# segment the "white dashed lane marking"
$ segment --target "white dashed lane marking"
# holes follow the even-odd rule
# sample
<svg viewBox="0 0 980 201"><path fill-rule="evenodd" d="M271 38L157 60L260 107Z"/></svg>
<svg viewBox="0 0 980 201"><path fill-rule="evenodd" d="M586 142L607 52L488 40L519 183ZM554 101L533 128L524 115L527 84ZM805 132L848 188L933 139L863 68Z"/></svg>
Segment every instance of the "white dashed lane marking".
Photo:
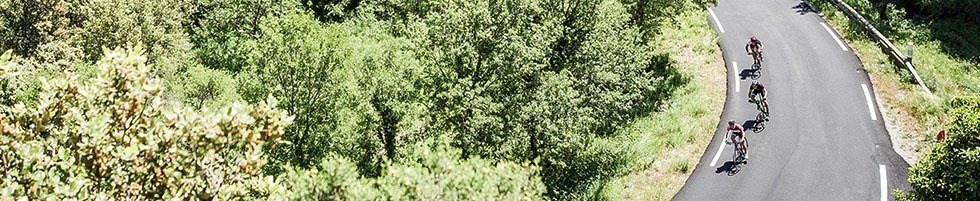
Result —
<svg viewBox="0 0 980 201"><path fill-rule="evenodd" d="M862 88L866 97L866 102L868 107L869 113L872 119L873 120L877 120L877 115L875 114L874 103L872 100L869 90L866 84L861 84Z"/></svg>
<svg viewBox="0 0 980 201"><path fill-rule="evenodd" d="M714 167L716 164L723 151L725 146L726 146L724 138L727 137L726 135L725 137L721 138L721 142L719 143L718 144L719 147L710 165L712 167Z"/></svg>
<svg viewBox="0 0 980 201"><path fill-rule="evenodd" d="M887 192L888 192L887 184L886 169L885 165L879 165L880 181L880 191L881 189L880 200L882 201L886 201L888 200L888 196Z"/></svg>
<svg viewBox="0 0 980 201"><path fill-rule="evenodd" d="M737 62L732 62L733 76L733 81L735 84L735 92L739 92L740 90L740 80L738 79L738 75L740 72L738 71Z"/></svg>

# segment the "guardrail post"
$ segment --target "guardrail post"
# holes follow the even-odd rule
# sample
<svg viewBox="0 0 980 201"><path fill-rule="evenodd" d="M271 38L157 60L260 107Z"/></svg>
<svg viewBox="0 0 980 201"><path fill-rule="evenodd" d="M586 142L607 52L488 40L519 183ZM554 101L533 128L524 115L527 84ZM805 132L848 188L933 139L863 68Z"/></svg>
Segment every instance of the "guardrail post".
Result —
<svg viewBox="0 0 980 201"><path fill-rule="evenodd" d="M913 42L909 41L907 44L907 56L906 60L909 62L911 62L913 57L913 51L914 45L913 47Z"/></svg>

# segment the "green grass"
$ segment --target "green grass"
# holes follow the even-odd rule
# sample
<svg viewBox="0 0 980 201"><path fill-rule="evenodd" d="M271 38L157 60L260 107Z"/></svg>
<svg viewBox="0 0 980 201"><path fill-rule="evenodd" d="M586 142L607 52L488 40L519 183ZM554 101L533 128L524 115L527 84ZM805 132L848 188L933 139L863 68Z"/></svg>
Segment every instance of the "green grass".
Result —
<svg viewBox="0 0 980 201"><path fill-rule="evenodd" d="M616 178L602 189L600 195L603 199L620 200L669 200L678 192L697 163L717 124L725 97L725 73L717 42L717 35L708 24L707 17L704 11L695 11L681 14L676 25L667 27L650 43L657 47L661 47L660 53L667 53L683 76L690 81L681 87L661 109L630 124L624 131L633 139L632 145L641 155L633 165L634 169L631 174L621 176Z"/></svg>
<svg viewBox="0 0 980 201"><path fill-rule="evenodd" d="M929 23L912 21L901 17L903 12L899 10L893 10L891 23L880 23L879 29L888 37L892 37L892 41L896 46L904 51L909 41L914 42L913 63L925 84L934 92L935 96L929 96L921 90L908 71L895 65L890 59L865 33L856 23L851 21L838 9L824 1L818 1L825 14L827 21L836 28L852 47L861 59L875 86L875 92L882 101L892 124L899 125L899 134L917 155L924 155L935 141L935 135L943 125L943 102L952 97L968 95L977 95L980 91L980 68L977 62L977 49L976 44L980 43L980 34L961 34L962 30L980 30L980 25L948 20L944 21L940 20ZM860 12L875 10L867 0L846 0L850 5ZM872 22L878 22L876 14L861 13ZM917 161L917 156L912 156L912 162Z"/></svg>

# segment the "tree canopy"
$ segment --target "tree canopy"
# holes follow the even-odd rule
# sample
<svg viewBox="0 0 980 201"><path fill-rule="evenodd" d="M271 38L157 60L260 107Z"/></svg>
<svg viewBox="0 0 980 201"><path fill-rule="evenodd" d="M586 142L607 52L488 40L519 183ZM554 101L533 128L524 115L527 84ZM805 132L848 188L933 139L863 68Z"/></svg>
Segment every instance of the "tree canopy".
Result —
<svg viewBox="0 0 980 201"><path fill-rule="evenodd" d="M117 197L159 199L255 198L260 199L431 199L502 200L587 199L613 177L635 171L632 162L638 155L620 128L664 102L685 79L678 75L667 55L657 54L649 39L671 20L671 13L700 9L710 1L551 0L301 1L240 0L92 1L29 0L0 2L0 47L12 50L4 56L0 96L3 132L0 168L14 172L3 177L2 197L99 199Z"/></svg>

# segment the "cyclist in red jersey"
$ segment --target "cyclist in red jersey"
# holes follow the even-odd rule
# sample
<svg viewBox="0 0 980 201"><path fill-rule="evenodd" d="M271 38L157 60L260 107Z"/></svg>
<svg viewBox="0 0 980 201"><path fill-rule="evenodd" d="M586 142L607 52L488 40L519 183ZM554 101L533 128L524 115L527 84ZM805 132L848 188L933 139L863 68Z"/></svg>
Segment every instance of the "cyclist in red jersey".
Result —
<svg viewBox="0 0 980 201"><path fill-rule="evenodd" d="M761 42L756 36L752 36L748 44L746 44L745 48L746 52L753 56L753 58L757 63L759 62L763 62L764 60L762 53L764 46Z"/></svg>
<svg viewBox="0 0 980 201"><path fill-rule="evenodd" d="M745 158L748 158L747 151L747 143L745 143L747 139L745 135L745 129L741 125L737 124L734 120L729 120L727 130L729 134L728 135L730 142L737 143L740 145L735 147L740 148L744 154L745 152Z"/></svg>

